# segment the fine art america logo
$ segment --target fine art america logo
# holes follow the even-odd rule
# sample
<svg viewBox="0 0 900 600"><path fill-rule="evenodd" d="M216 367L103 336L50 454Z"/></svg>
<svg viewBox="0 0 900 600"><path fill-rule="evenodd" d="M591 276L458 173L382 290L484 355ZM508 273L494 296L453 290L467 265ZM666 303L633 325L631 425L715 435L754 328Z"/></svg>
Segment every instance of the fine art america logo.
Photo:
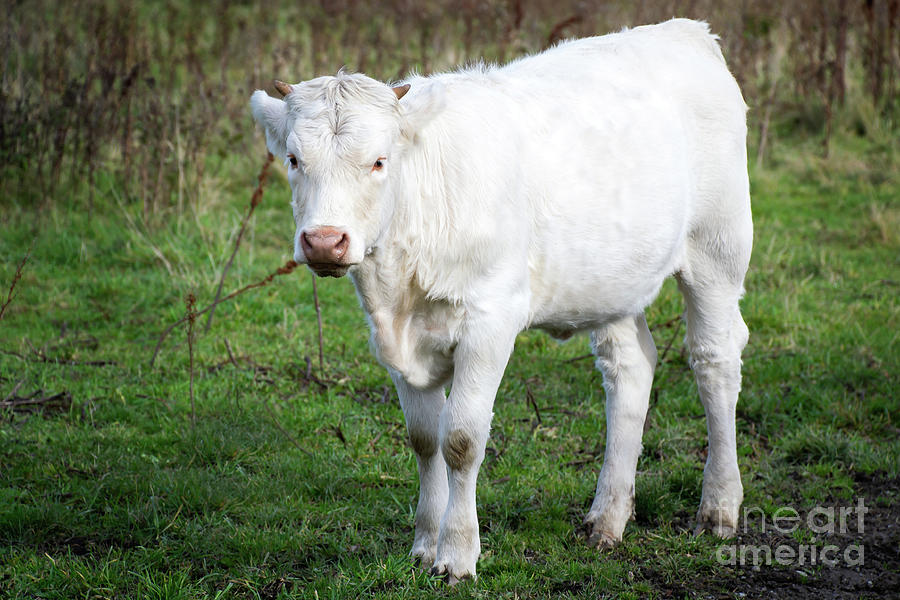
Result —
<svg viewBox="0 0 900 600"><path fill-rule="evenodd" d="M826 507L816 506L803 519L793 507L781 507L774 511L769 518L760 507L744 507L742 534L753 533L767 534L776 543L739 543L720 546L716 552L716 560L722 565L758 566L776 564L781 565L834 567L838 565L849 567L864 565L864 544L854 543L842 547L826 542L827 538L838 534L860 539L864 531L864 516L868 511L863 498L859 498L855 506ZM825 545L818 541L821 535L826 539ZM776 538L780 535L788 538L780 541Z"/></svg>

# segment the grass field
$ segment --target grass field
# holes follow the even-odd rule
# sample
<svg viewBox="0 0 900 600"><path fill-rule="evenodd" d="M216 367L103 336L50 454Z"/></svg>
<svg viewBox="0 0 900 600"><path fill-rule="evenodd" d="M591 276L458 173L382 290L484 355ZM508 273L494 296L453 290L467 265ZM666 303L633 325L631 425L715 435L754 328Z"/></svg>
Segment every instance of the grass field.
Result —
<svg viewBox="0 0 900 600"><path fill-rule="evenodd" d="M560 345L539 332L522 333L497 398L493 430L477 490L483 547L478 580L452 589L414 569L408 557L418 482L399 407L387 376L369 354L364 319L348 279L320 281L326 367L320 372L310 274L302 269L219 307L208 334L198 320L194 354L195 425L191 421L187 335L181 327L167 340L155 368L147 366L158 334L184 314L188 292L209 303L255 181L259 161L244 157L221 167L232 174L211 201L150 230L141 224L139 207L120 198L114 183L100 187L93 215L61 203L42 212L11 207L0 225L0 278L4 296L20 259L33 247L0 328L0 547L0 596L14 598L348 598L481 597L485 598L886 597L900 582L899 347L900 189L882 149L859 146L823 161L801 144L782 149L770 168L752 173L756 243L743 308L751 333L738 412L739 454L747 505L771 518L787 506L804 517L816 507L853 507L861 496L870 508L864 532L820 534L805 520L795 532L780 536L751 521L740 539L726 543L691 535L705 456L705 422L682 346L681 301L671 281L647 314L661 353L636 489L636 521L628 526L622 546L602 553L589 548L574 534L592 498L604 446L603 391L583 337ZM290 257L291 223L286 182L273 175L225 285L227 291L261 279ZM864 547L864 564L723 566L722 549L738 544Z"/></svg>
<svg viewBox="0 0 900 600"><path fill-rule="evenodd" d="M7 598L890 598L900 589L900 178L896 64L900 17L894 0L769 2L520 0L306 1L271 6L236 2L29 0L0 13L4 67L0 93L0 303L4 305L18 266L28 256L0 322L0 600ZM208 333L201 317L191 349L183 326L168 337L154 366L149 363L160 332L185 314L185 297L194 292L201 307L211 301L256 181L265 146L248 113L247 96L274 77L301 79L349 66L382 79L441 69L476 58L502 61L560 39L666 19L673 14L705 19L713 25L749 105L755 247L742 311L751 331L738 410L738 448L749 517L738 539L726 542L691 535L705 456L705 422L682 344L681 301L671 281L647 313L660 353L636 491L636 515L621 546L604 553L588 548L576 533L592 498L604 451L604 395L584 337L560 345L537 331L521 335L496 401L494 425L477 494L483 551L478 580L451 588L414 569L408 558L417 490L415 464L389 377L369 354L365 322L348 279L318 282L324 322L324 369L320 369L311 275L303 268L220 306ZM224 285L226 292L260 280L292 256L289 193L282 176L272 175ZM800 517L794 531L773 530L773 518ZM865 501L864 528L856 518L859 499ZM783 562L762 560L765 551L779 552Z"/></svg>

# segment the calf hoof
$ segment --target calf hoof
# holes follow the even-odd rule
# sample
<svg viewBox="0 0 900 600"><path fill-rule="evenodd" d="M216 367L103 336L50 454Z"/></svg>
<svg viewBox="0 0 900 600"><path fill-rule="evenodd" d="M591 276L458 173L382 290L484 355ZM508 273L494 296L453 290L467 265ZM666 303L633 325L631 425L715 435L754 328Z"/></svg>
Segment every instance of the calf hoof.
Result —
<svg viewBox="0 0 900 600"><path fill-rule="evenodd" d="M414 567L422 571L427 571L432 567L435 558L434 554L418 553L414 550L410 554Z"/></svg>
<svg viewBox="0 0 900 600"><path fill-rule="evenodd" d="M612 548L621 542L621 536L617 536L613 533L598 526L594 523L590 521L586 521L582 526L582 532L587 542L588 546L601 550Z"/></svg>
<svg viewBox="0 0 900 600"><path fill-rule="evenodd" d="M633 517L634 511L633 495L621 495L610 499L606 496L599 496L599 500L595 499L594 505L601 507L597 509L593 508L586 516L582 527L588 545L600 549L611 548L621 542L627 522Z"/></svg>
<svg viewBox="0 0 900 600"><path fill-rule="evenodd" d="M694 536L698 536L705 532L709 532L715 536L724 539L734 537L737 529L737 517L727 510L719 508L702 508L698 511L697 518L697 522L694 532Z"/></svg>
<svg viewBox="0 0 900 600"><path fill-rule="evenodd" d="M436 544L430 541L432 537L424 536L417 536L409 555L413 560L414 564L423 571L430 569L435 561L436 555Z"/></svg>
<svg viewBox="0 0 900 600"><path fill-rule="evenodd" d="M468 570L462 570L458 571L454 569L447 563L436 564L430 569L429 573L431 576L440 577L450 586L454 586L464 580L475 579L474 569L470 571Z"/></svg>
<svg viewBox="0 0 900 600"><path fill-rule="evenodd" d="M603 486L595 497L590 510L585 517L582 527L588 545L600 549L612 548L622 541L623 533L628 521L634 516L634 495L633 488L623 491L610 491L609 486Z"/></svg>

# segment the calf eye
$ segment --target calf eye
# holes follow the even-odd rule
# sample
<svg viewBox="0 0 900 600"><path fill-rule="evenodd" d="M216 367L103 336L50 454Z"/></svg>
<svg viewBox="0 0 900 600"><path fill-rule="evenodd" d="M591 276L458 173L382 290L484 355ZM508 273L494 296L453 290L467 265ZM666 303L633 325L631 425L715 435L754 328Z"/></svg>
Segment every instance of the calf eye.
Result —
<svg viewBox="0 0 900 600"><path fill-rule="evenodd" d="M379 171L383 169L385 157L381 157L380 158L376 160L374 164L373 163L372 171Z"/></svg>
<svg viewBox="0 0 900 600"><path fill-rule="evenodd" d="M291 166L291 168L296 169L298 166L298 161L296 157L292 154L288 154L288 158Z"/></svg>

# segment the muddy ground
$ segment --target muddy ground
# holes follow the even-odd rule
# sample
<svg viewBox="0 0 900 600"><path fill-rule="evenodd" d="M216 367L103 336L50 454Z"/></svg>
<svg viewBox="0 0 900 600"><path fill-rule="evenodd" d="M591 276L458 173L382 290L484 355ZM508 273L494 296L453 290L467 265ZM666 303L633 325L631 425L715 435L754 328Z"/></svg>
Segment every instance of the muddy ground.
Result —
<svg viewBox="0 0 900 600"><path fill-rule="evenodd" d="M779 599L900 599L900 479L875 476L858 475L853 500L829 498L819 503L820 508L834 507L833 523L828 514L811 508L800 512L795 521L789 512L783 513L779 531L769 520L764 528L756 518L734 539L720 548L721 556L728 560L734 557L734 565L717 570L706 579L696 578L681 585L658 585L664 597ZM865 510L858 511L858 498L864 499ZM840 510L843 506L845 512L844 527L841 527ZM798 525L796 531L784 533L794 522ZM814 529L808 526L811 510L813 514ZM645 573L648 579L653 580L651 573ZM766 559L767 548L772 559ZM778 552L783 564L778 563Z"/></svg>

